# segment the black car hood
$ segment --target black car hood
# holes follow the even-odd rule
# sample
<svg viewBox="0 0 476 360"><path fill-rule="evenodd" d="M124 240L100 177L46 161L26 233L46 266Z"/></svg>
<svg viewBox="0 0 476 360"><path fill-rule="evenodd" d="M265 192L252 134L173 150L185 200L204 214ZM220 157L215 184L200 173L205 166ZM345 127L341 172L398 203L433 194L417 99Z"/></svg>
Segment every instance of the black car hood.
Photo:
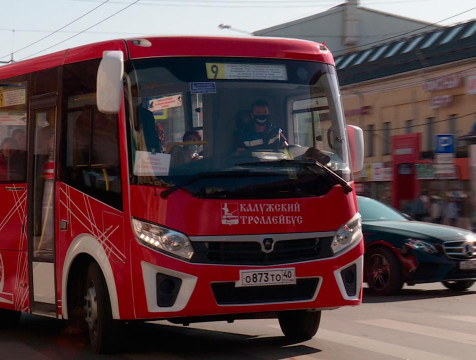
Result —
<svg viewBox="0 0 476 360"><path fill-rule="evenodd" d="M384 232L422 239L439 239L444 241L461 239L467 236L476 235L469 231L464 229L443 225L417 221L388 221L363 221L363 228L364 234L367 232Z"/></svg>

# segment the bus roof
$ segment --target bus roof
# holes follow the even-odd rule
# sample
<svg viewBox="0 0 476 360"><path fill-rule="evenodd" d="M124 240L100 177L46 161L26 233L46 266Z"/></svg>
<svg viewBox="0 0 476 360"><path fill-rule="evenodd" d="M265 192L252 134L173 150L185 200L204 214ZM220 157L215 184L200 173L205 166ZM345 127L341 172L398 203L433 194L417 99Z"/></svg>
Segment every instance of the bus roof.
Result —
<svg viewBox="0 0 476 360"><path fill-rule="evenodd" d="M50 54L6 65L0 67L0 79L17 76L58 66L102 57L103 52L107 50L120 50L124 52L124 57L130 59L157 57L241 57L274 58L317 61L334 64L334 60L329 50L322 44L305 40L264 37L231 37L209 36L161 36L102 41L64 50Z"/></svg>

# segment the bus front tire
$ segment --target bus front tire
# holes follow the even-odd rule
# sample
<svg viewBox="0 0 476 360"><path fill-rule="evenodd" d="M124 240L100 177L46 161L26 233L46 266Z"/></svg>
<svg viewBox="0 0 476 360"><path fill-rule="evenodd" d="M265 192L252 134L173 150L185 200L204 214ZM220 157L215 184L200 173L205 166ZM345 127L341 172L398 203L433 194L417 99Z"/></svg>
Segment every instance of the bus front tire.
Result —
<svg viewBox="0 0 476 360"><path fill-rule="evenodd" d="M91 263L88 268L84 291L84 315L88 330L91 347L94 352L102 354L115 352L114 343L119 344L118 338L114 339L115 331L115 324L112 315L110 302L106 283L101 270L97 263Z"/></svg>
<svg viewBox="0 0 476 360"><path fill-rule="evenodd" d="M0 309L0 328L7 329L11 329L15 327L19 321L21 316L21 312L17 311L2 309Z"/></svg>
<svg viewBox="0 0 476 360"><path fill-rule="evenodd" d="M281 329L286 338L295 341L305 341L311 339L316 334L319 327L321 316L321 311L305 310L294 310L290 311L278 312L278 318Z"/></svg>

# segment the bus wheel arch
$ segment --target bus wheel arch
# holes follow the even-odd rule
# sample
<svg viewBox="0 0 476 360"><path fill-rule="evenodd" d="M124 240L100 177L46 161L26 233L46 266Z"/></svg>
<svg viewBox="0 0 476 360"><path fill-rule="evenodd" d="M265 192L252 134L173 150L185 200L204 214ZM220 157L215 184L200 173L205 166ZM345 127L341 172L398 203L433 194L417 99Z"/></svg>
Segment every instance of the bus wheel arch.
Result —
<svg viewBox="0 0 476 360"><path fill-rule="evenodd" d="M105 281L110 302L112 318L119 319L119 311L117 291L112 269L108 258L104 249L97 239L89 235L78 235L71 244L65 257L62 275L62 314L64 319L68 319L70 314L69 311L69 300L72 300L71 296L77 295L79 285L83 289L89 266L93 262L97 263L101 271Z"/></svg>

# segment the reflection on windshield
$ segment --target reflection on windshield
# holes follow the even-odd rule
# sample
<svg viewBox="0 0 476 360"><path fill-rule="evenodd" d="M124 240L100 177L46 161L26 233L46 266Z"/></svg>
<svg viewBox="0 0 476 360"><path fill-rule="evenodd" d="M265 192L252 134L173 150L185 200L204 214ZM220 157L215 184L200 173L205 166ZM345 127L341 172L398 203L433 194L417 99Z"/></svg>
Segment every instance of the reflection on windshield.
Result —
<svg viewBox="0 0 476 360"><path fill-rule="evenodd" d="M360 213L362 217L362 221L408 221L405 217L398 212L392 208L376 200L360 196L357 197L358 203L359 214Z"/></svg>
<svg viewBox="0 0 476 360"><path fill-rule="evenodd" d="M326 171L315 171L305 166L297 166L291 163L312 160L325 165L345 180L350 181L347 147L334 67L323 64L310 62L261 59L215 59L149 59L135 61L127 79L130 109L132 170L134 181L140 184L156 184L177 188L183 188L196 196L238 198L275 198L323 195L336 184L336 178L329 177ZM262 162L273 162L287 160L272 166L262 166Z"/></svg>

